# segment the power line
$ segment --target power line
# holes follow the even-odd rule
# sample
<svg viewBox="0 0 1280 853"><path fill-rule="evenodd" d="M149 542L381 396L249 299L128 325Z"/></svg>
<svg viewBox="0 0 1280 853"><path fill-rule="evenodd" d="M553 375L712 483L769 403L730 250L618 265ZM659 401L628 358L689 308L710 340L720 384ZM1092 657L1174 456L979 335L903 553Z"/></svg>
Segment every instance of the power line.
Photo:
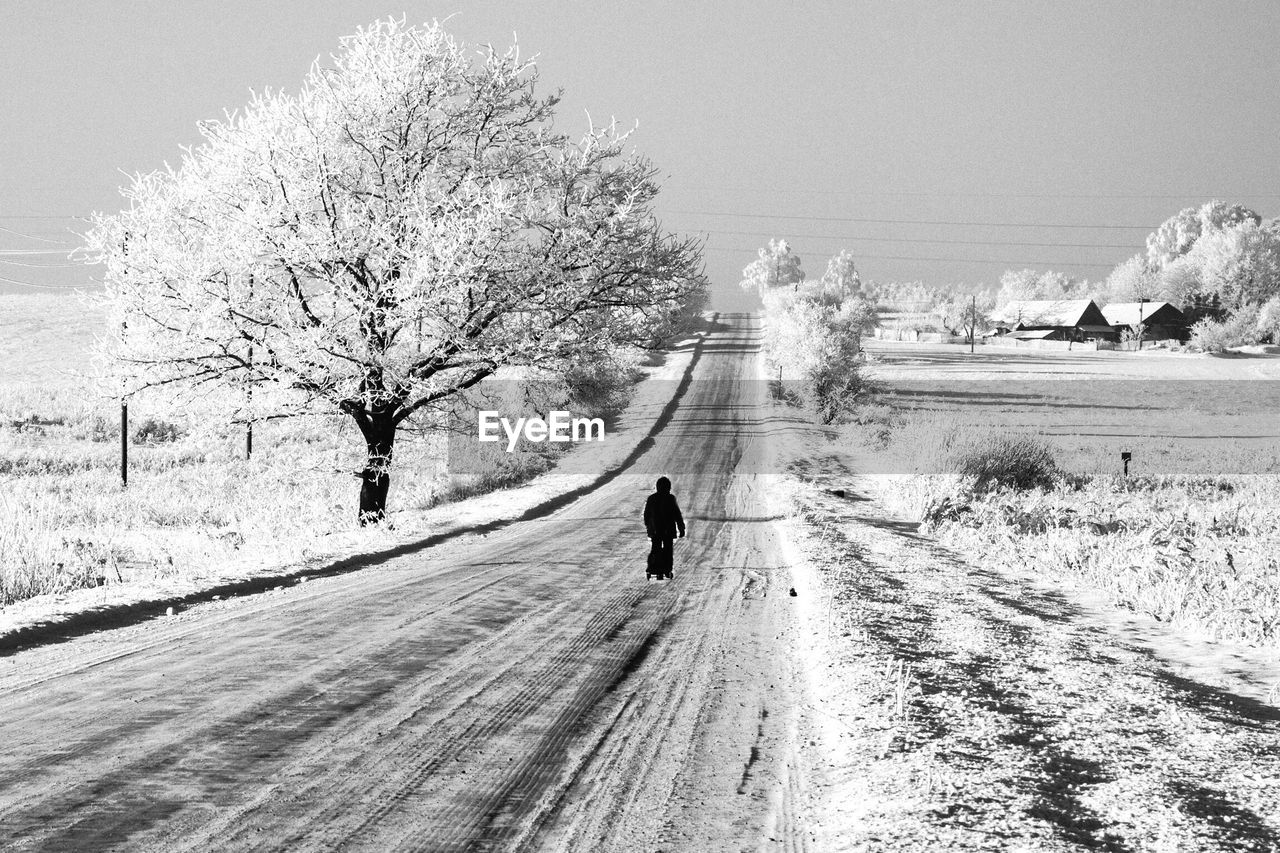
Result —
<svg viewBox="0 0 1280 853"><path fill-rule="evenodd" d="M1135 249L1135 244L1060 243L1051 243L1012 241L987 241L881 237L807 234L794 238L798 240L807 240L816 239L845 241L909 243L961 245L1048 247L1057 248ZM723 235L760 236L760 232L738 231L724 231L704 229L698 229L691 233Z"/></svg>
<svg viewBox="0 0 1280 853"><path fill-rule="evenodd" d="M85 264L69 262L61 263L32 263L21 261L17 261L0 258L0 265L16 266L39 269L48 269L78 267L86 266Z"/></svg>
<svg viewBox="0 0 1280 853"><path fill-rule="evenodd" d="M41 284L13 279L4 276L0 276L0 282L19 286L51 290L74 290L83 288L86 285L55 285Z"/></svg>
<svg viewBox="0 0 1280 853"><path fill-rule="evenodd" d="M943 258L933 257L868 255L858 254L855 259L862 259L962 263L969 263L1038 266L1046 267L1061 266L1092 267L1109 269L1114 268L1115 263L1096 263L1071 261L1023 260L992 259L986 258ZM756 250L742 250L727 248L712 247L702 250L714 252L728 252L741 255L749 255Z"/></svg>
<svg viewBox="0 0 1280 853"><path fill-rule="evenodd" d="M1129 225L1093 225L1074 223L1008 223L973 221L888 219L853 217L834 217L738 213L709 211L683 210L673 210L668 212L684 215L699 215L740 218L775 220L779 219L790 220L886 224L918 224L922 225L1036 228L1085 229L1100 230L1131 230L1154 231L1155 226Z"/></svg>
<svg viewBox="0 0 1280 853"><path fill-rule="evenodd" d="M1235 198L1280 198L1280 193L1251 192L1237 193L1166 193L1162 194L1084 193L1015 193L876 190L849 190L788 187L784 188L757 186L721 186L702 184L673 184L683 188L701 190L722 190L734 192L758 192L772 194L791 194L888 197L955 198L1081 199L1085 200L1104 199L1171 199L1194 198L1216 199Z"/></svg>
<svg viewBox="0 0 1280 853"><path fill-rule="evenodd" d="M0 226L0 231L24 238L55 245L69 245L62 241L57 241L42 237L32 234L26 233L2 226Z"/></svg>

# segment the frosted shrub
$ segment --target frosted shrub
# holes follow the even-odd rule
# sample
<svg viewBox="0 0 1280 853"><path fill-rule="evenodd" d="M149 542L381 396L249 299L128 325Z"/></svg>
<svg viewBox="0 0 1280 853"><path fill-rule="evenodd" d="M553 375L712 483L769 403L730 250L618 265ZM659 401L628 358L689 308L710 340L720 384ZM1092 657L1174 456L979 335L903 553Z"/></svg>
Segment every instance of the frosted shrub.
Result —
<svg viewBox="0 0 1280 853"><path fill-rule="evenodd" d="M1280 551L1280 523L1273 508L1280 499L1280 479L1259 476L1230 479L1148 480L1109 478L1083 481L1078 488L1019 495L1006 490L967 500L962 511L937 514L932 524L942 542L977 560L991 561L1014 570L1030 569L1050 576L1075 578L1108 594L1117 605L1146 613L1163 622L1220 638L1276 648L1280 641L1280 574L1276 556Z"/></svg>
<svg viewBox="0 0 1280 853"><path fill-rule="evenodd" d="M838 423L850 416L858 399L866 394L866 383L861 374L861 332L867 322L869 307L858 298L851 298L838 306L816 301L823 291L765 291L764 298L766 325L766 360L768 367L797 381L789 388L777 390L785 398L792 397L801 404L811 407L822 424Z"/></svg>
<svg viewBox="0 0 1280 853"><path fill-rule="evenodd" d="M569 407L577 413L608 418L619 413L629 401L635 382L641 375L638 371L638 351L629 349L618 348L597 361L578 365L566 371L563 381Z"/></svg>
<svg viewBox="0 0 1280 853"><path fill-rule="evenodd" d="M969 442L963 442L955 448L947 463L960 477L972 478L978 490L1003 487L1018 490L1052 487L1060 472L1048 445L1034 436L1015 434L985 436Z"/></svg>
<svg viewBox="0 0 1280 853"><path fill-rule="evenodd" d="M997 488L1020 490L1052 487L1062 474L1048 443L1033 435L1013 432L992 432L976 428L963 429L941 420L921 419L907 423L895 436L894 446L917 475L950 475L972 484L974 490L980 492Z"/></svg>
<svg viewBox="0 0 1280 853"><path fill-rule="evenodd" d="M1274 296L1261 306L1258 316L1257 327L1260 337L1268 340L1274 344L1280 344L1280 296Z"/></svg>
<svg viewBox="0 0 1280 853"><path fill-rule="evenodd" d="M173 443L183 436L183 431L175 424L159 419L146 419L133 432L133 441L140 444Z"/></svg>
<svg viewBox="0 0 1280 853"><path fill-rule="evenodd" d="M1192 348L1204 352L1221 352L1234 347L1259 343L1261 335L1258 326L1259 315L1256 306L1245 305L1238 309L1223 321L1205 319L1198 322L1192 327L1190 341Z"/></svg>

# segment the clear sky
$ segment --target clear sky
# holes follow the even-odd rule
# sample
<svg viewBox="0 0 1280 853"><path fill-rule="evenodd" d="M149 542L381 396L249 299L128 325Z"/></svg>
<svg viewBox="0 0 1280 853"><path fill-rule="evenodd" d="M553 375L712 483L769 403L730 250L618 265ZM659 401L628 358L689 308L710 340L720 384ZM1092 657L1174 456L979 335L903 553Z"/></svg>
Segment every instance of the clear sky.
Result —
<svg viewBox="0 0 1280 853"><path fill-rule="evenodd" d="M1182 207L1219 197L1274 216L1280 206L1280 3L1164 2L758 2L500 0L419 2L354 0L223 0L217 4L179 0L5 0L0 23L0 106L0 278L49 285L87 284L92 270L63 264L77 216L122 206L117 190L129 172L154 170L199 140L195 123L243 104L252 88L296 88L313 59L335 51L339 37L376 18L403 14L413 21L451 17L447 28L466 41L505 45L517 36L524 52L539 54L544 86L564 89L559 126L576 132L587 119L640 121L634 143L668 175L658 210L669 229L707 234L706 262L720 307L742 304L736 286L742 268L769 237L788 237L813 277L841 247L853 251L864 278L994 283L1006 267L1050 268L1093 279L1141 247L1147 231Z"/></svg>

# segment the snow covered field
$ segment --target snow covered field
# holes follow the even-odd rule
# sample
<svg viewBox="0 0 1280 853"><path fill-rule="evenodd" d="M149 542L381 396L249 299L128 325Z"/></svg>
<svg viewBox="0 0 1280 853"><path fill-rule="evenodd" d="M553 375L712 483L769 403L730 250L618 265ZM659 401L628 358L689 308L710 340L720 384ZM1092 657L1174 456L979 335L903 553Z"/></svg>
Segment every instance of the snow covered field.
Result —
<svg viewBox="0 0 1280 853"><path fill-rule="evenodd" d="M890 477L868 474L869 445L808 424L802 413L763 400L756 320L744 315L719 319L705 340L677 347L618 423L619 442L582 446L529 485L398 518L395 533L353 533L313 541L314 561L267 568L229 564L214 585L156 586L108 632L75 620L75 596L4 608L11 629L62 620L28 634L32 647L0 656L0 731L4 743L0 830L33 846L198 849L213 844L325 850L344 843L376 849L431 836L439 849L672 850L1271 850L1280 842L1280 712L1275 704L1276 660L1245 644L1211 643L1180 626L1124 609L1082 581L949 548L902 511ZM672 583L645 581L638 510L657 473L672 475L689 524ZM105 612L124 604L105 587L80 592Z"/></svg>
<svg viewBox="0 0 1280 853"><path fill-rule="evenodd" d="M243 460L243 429L221 424L195 432L200 416L167 406L153 411L146 396L131 401L131 433L150 420L188 432L177 441L130 441L130 486L121 488L119 470L119 401L103 395L94 383L90 351L103 322L101 312L77 298L0 296L0 343L13 356L0 367L0 615L0 636L16 643L36 626L94 615L133 614L150 602L152 609L296 581L338 562L358 563L358 556L513 518L586 485L623 461L647 432L683 376L691 357L691 342L645 370L630 412L611 428L610 440L580 447L566 463L519 488L455 503L448 499L457 479L442 471L440 441L404 441L398 450L392 488L392 529L358 530L353 523L357 484L349 472L358 469L363 448L345 418L256 425L254 460Z"/></svg>
<svg viewBox="0 0 1280 853"><path fill-rule="evenodd" d="M1232 440L1275 424L1269 384L1280 361L1264 357L1231 360L1120 354L1010 354L874 342L870 375L883 383L894 414L788 447L788 563L808 569L797 581L805 606L807 655L825 664L811 670L815 722L825 745L812 772L825 799L827 849L1270 850L1280 841L1280 657L1273 628L1280 605L1274 570L1276 527L1274 455L1231 448ZM1105 489L1107 473L1083 492L948 496L960 509L956 519L921 525L921 511L946 491L927 480L944 429L975 436L1033 431L1071 463L1114 449L1107 422L1145 466L1156 450L1183 441L1203 467L1252 465L1256 473L1162 479L1150 475ZM1211 392L1200 398L1167 394L1169 384L1182 379ZM1209 438L1199 414L1219 416Z"/></svg>

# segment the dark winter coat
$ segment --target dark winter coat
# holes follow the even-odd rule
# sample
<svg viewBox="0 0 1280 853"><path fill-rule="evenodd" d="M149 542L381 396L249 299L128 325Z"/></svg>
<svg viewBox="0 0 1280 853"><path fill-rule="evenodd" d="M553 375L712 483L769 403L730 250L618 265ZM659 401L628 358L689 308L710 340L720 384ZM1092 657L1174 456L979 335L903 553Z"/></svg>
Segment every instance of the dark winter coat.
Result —
<svg viewBox="0 0 1280 853"><path fill-rule="evenodd" d="M654 539L675 539L677 532L681 536L685 536L685 524L679 506L673 494L661 492L656 492L648 497L644 510L644 521L649 538Z"/></svg>

